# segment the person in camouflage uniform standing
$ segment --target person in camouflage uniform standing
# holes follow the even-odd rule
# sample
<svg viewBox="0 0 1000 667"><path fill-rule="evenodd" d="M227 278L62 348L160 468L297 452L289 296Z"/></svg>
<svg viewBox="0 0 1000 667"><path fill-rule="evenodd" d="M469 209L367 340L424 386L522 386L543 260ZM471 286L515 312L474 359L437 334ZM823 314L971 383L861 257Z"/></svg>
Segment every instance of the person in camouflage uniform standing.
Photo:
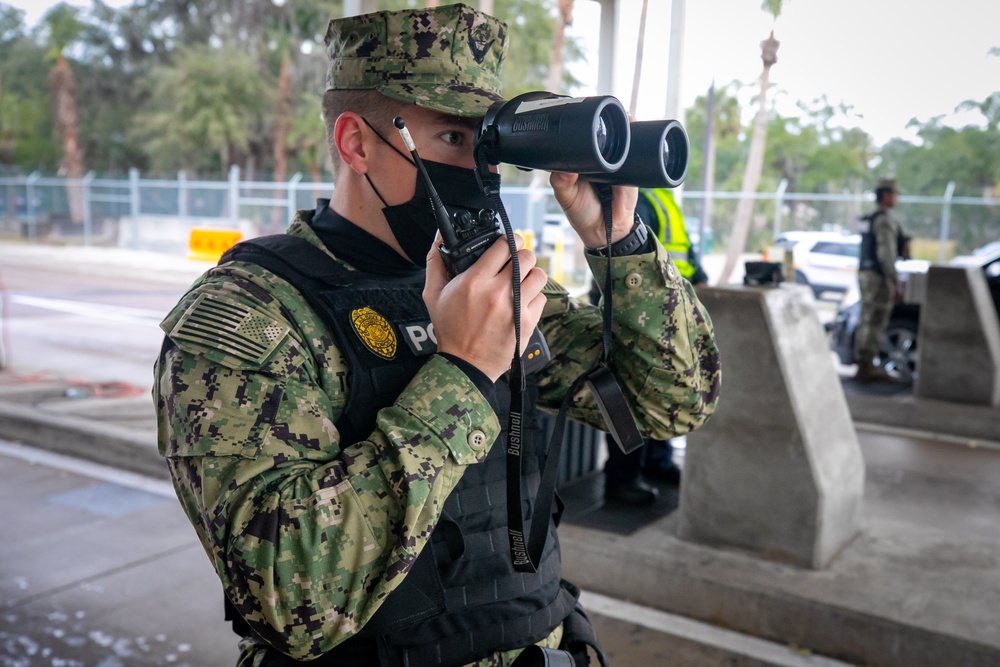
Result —
<svg viewBox="0 0 1000 667"><path fill-rule="evenodd" d="M239 665L392 665L506 667L540 647L569 649L581 665L593 633L577 603L578 590L560 577L557 513L543 518L549 531L537 573L515 571L506 542L504 489L510 391L505 378L515 347L509 247L501 238L470 269L449 280L437 248L425 189L391 120L402 117L446 205L480 207L472 166L476 127L491 103L500 100L500 69L507 50L506 25L464 4L358 16L330 21L325 38L331 63L323 105L335 175L333 198L297 213L285 235L255 239L288 265L269 263L239 246L197 281L161 324L166 336L154 370L159 442L180 501L223 585L231 621L241 636ZM634 221L636 189L616 186L613 203L614 372L643 435L665 439L698 427L712 414L718 399L721 371L709 315L653 238L634 244L642 231ZM523 331L539 327L549 342L551 360L526 378L524 449L539 460L545 447L531 409L556 411L576 379L602 357L601 315L546 277L518 239ZM605 245L601 208L591 186L573 174L552 174L550 184L575 230L589 249ZM602 428L600 411L586 389L571 395L569 417ZM530 499L539 482L528 455L521 486ZM587 258L602 285L607 258L594 249Z"/></svg>
<svg viewBox="0 0 1000 667"><path fill-rule="evenodd" d="M876 211L861 220L867 224L867 229L863 229L858 281L861 298L861 311L860 322L855 335L855 347L854 354L857 365L855 379L866 382L891 379L886 372L875 364L888 323L893 303L902 301L902 288L895 264L896 257L904 257L908 252L907 247L908 239L903 233L900 223L890 212L896 204L897 192L894 179L881 179L876 186Z"/></svg>

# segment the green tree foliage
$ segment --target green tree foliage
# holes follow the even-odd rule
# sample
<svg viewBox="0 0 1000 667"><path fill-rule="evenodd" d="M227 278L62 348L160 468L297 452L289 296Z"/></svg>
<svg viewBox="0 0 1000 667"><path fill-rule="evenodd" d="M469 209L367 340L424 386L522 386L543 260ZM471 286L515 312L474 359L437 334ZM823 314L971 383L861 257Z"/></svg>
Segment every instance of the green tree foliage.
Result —
<svg viewBox="0 0 1000 667"><path fill-rule="evenodd" d="M728 190L739 189L743 163L746 158L745 128L741 121L741 107L737 96L745 86L737 82L732 83L716 89L713 105L713 126L716 156L715 178L714 185L716 190ZM685 187L694 190L704 190L703 173L705 156L703 151L707 121L707 95L697 97L693 106L685 110L685 127L688 133L691 149Z"/></svg>
<svg viewBox="0 0 1000 667"><path fill-rule="evenodd" d="M148 112L137 121L137 130L146 140L153 167L160 169L177 169L226 171L231 164L239 164L250 150L253 139L262 131L266 110L271 107L271 88L251 57L233 45L215 49L207 45L182 48L175 56L175 64L158 67L154 72Z"/></svg>
<svg viewBox="0 0 1000 667"><path fill-rule="evenodd" d="M49 90L47 81L49 65L45 60L46 51L27 32L22 11L0 3L0 165L11 170L18 168L30 170L57 165L61 149L58 139L52 132L53 123Z"/></svg>
<svg viewBox="0 0 1000 667"><path fill-rule="evenodd" d="M954 196L1000 198L1000 128L990 114L1000 93L994 93L981 103L963 103L959 108L977 108L983 111L985 119L984 126L969 125L959 128L948 127L939 116L924 122L912 120L909 125L916 130L918 138L913 143L899 138L891 141L881 150L879 172L894 174L904 194L942 196L950 181L956 184ZM966 252L987 242L1000 239L1000 206L953 207L951 229L957 252ZM940 219L939 210L911 204L904 212L909 225L926 236L933 236Z"/></svg>

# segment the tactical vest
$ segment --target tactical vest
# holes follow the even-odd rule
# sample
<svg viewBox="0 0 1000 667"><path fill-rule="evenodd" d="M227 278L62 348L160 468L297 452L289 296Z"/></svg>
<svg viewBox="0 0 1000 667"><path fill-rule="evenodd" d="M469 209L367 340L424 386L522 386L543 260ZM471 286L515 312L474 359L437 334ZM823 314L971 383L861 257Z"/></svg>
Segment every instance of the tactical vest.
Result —
<svg viewBox="0 0 1000 667"><path fill-rule="evenodd" d="M502 432L483 462L469 466L445 502L442 516L430 540L402 581L361 631L313 661L298 662L281 655L264 664L328 667L369 664L385 667L444 667L465 665L493 652L523 647L543 639L575 610L578 590L560 579L560 552L555 528L559 511L550 518L545 550L536 574L514 572L506 533L506 432ZM423 274L414 279L387 278L346 269L306 240L284 234L244 241L226 253L221 261L239 261L260 265L294 285L329 327L351 367L349 401L336 425L345 443L363 440L373 431L378 409L392 404L436 347L430 340L412 334L431 323L422 298ZM533 409L537 392L534 376L528 376L525 394L525 458L521 496L527 499L524 516L530 517L540 478L539 456L545 448L543 431ZM505 428L510 389L503 381L496 383L501 425ZM233 628L246 637L247 625L239 618ZM370 331L356 325L358 318L366 319Z"/></svg>
<svg viewBox="0 0 1000 667"><path fill-rule="evenodd" d="M882 264L878 256L877 237L874 231L874 221L882 214L886 214L882 209L860 218L864 229L861 233L861 240L859 260L859 271L871 271L884 276ZM901 230L897 230L897 256L901 257L906 241L906 237Z"/></svg>
<svg viewBox="0 0 1000 667"><path fill-rule="evenodd" d="M656 213L658 228L658 237L661 243L668 252L671 259L683 277L689 280L695 275L696 269L690 261L689 253L691 248L691 244L683 220L683 215L670 192L665 189L640 189L640 195L645 196Z"/></svg>

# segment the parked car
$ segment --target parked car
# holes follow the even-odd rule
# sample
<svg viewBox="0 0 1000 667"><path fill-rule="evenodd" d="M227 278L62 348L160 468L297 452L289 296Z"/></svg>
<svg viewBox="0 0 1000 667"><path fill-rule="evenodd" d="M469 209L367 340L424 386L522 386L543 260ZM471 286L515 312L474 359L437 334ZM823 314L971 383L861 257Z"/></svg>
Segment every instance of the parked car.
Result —
<svg viewBox="0 0 1000 667"><path fill-rule="evenodd" d="M820 298L828 292L833 292L840 296L857 284L857 276L860 252L860 235L835 232L807 231L790 231L779 235L775 240L774 245L783 250L790 249L792 252L796 283L810 286L816 298Z"/></svg>
<svg viewBox="0 0 1000 667"><path fill-rule="evenodd" d="M886 333L882 343L878 361L887 372L905 381L913 381L918 371L918 332L921 306L917 303L901 303L894 305ZM831 347L843 364L850 365L855 363L853 355L855 333L860 320L860 306L859 295L855 289L846 294L836 317L827 327L831 334ZM969 255L955 257L948 264L954 266L969 266L981 268L984 272L994 305L1000 315L1000 241L982 246ZM911 274L927 272L930 263L917 260L899 261L896 266L904 282Z"/></svg>

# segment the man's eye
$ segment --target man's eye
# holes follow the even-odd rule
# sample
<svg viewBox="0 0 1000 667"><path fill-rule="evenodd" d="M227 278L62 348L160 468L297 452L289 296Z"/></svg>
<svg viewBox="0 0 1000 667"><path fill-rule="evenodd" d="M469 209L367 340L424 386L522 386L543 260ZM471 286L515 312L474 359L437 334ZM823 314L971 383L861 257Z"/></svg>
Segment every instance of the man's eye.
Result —
<svg viewBox="0 0 1000 667"><path fill-rule="evenodd" d="M442 133L441 138L447 143L457 146L462 144L464 140L464 137L462 133L457 131L448 131L450 132Z"/></svg>

